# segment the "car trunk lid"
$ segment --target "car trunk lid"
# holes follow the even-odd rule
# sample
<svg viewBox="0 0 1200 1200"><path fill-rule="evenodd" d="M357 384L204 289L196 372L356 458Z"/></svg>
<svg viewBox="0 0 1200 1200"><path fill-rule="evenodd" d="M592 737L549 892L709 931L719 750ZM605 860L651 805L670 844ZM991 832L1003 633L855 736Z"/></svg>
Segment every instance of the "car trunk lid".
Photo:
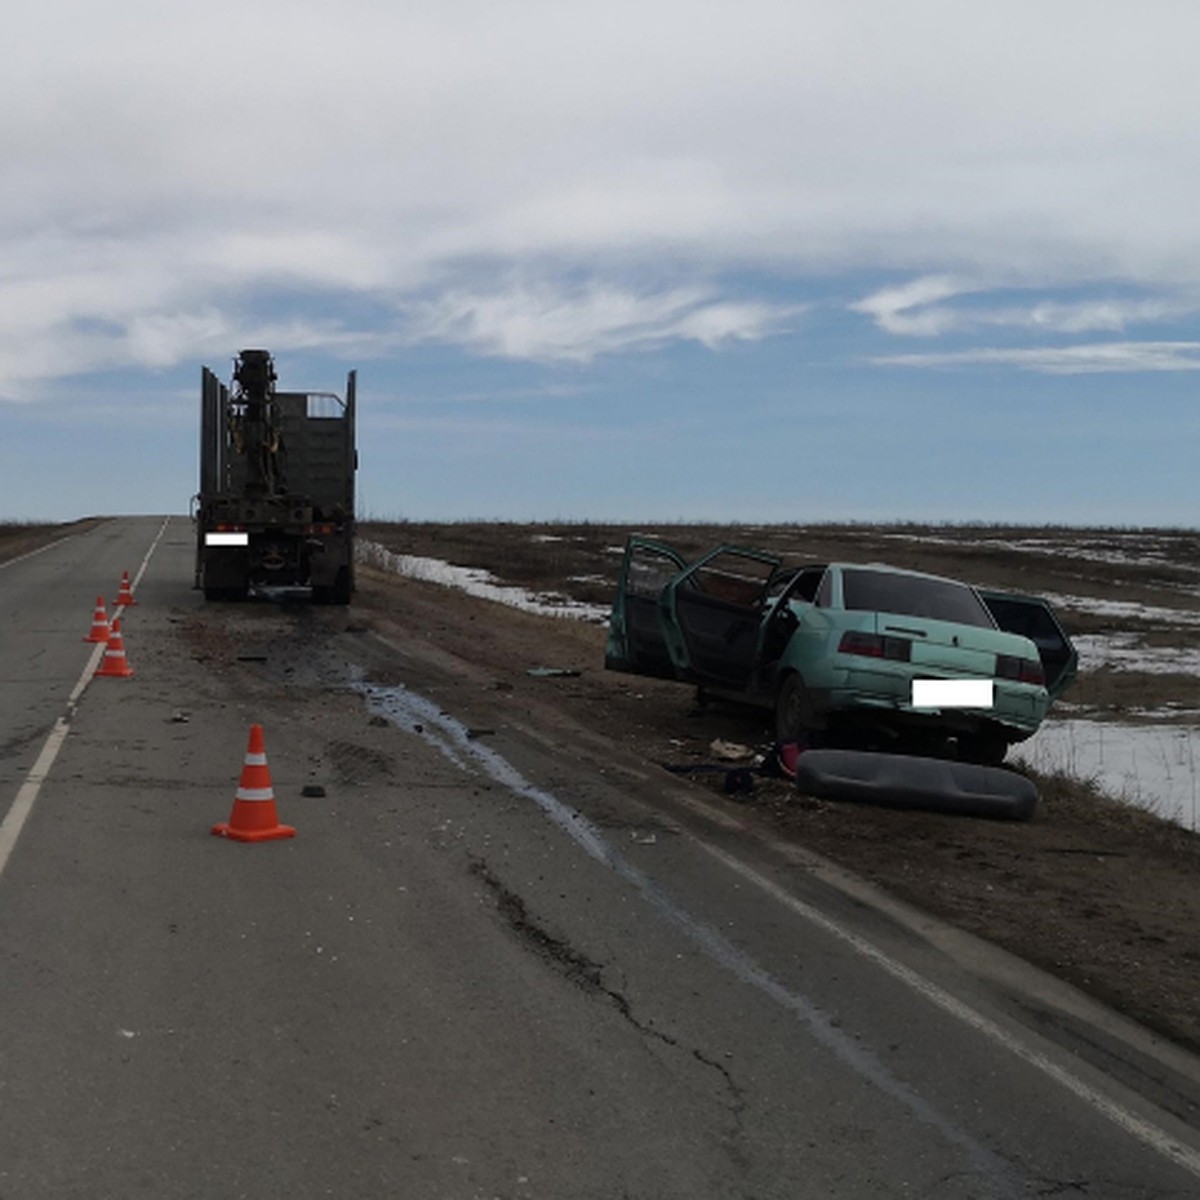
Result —
<svg viewBox="0 0 1200 1200"><path fill-rule="evenodd" d="M996 669L996 657L998 653L1029 657L1031 649L1024 638L1004 634L989 628L968 626L921 617L882 612L875 615L876 633L883 636L904 638L910 642L910 661L915 667L956 677L963 676L993 677Z"/></svg>

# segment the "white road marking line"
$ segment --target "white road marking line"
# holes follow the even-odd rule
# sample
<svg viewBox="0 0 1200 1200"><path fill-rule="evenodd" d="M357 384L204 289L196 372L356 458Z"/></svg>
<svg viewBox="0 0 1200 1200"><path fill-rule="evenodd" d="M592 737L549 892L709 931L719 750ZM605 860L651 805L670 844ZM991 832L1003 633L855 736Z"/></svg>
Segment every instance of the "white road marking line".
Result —
<svg viewBox="0 0 1200 1200"><path fill-rule="evenodd" d="M78 699L92 677L106 646L99 642L94 647L82 674L71 693L66 714L58 718L33 766L28 773L0 827L0 877L3 872L45 780L66 738Z"/></svg>
<svg viewBox="0 0 1200 1200"><path fill-rule="evenodd" d="M95 644L88 663L68 698L68 717L73 715L79 699L96 670L100 659L105 653L107 649L107 642Z"/></svg>
<svg viewBox="0 0 1200 1200"><path fill-rule="evenodd" d="M68 697L66 713L58 718L34 764L28 773L0 826L0 878L4 870L44 783L70 730L70 722L82 694L91 680L107 647L105 643L96 643L82 674ZM170 518L167 517L147 552L137 576L139 581L146 570L150 558L166 530Z"/></svg>
<svg viewBox="0 0 1200 1200"><path fill-rule="evenodd" d="M131 584L131 590L136 589L146 570L150 559L167 529L170 519L169 515L163 519L163 523L151 544Z"/></svg>
<svg viewBox="0 0 1200 1200"><path fill-rule="evenodd" d="M897 980L1066 1088L1078 1098L1157 1152L1200 1179L1200 1153L1184 1145L1163 1130L1137 1116L1075 1075L916 971L892 958L873 944L807 903L794 896L744 863L718 848L698 838L692 838L695 843L727 867L803 918L849 946Z"/></svg>
<svg viewBox="0 0 1200 1200"><path fill-rule="evenodd" d="M3 871L46 777L69 730L69 724L65 718L59 717L36 761L19 790L13 803L0 826L0 876Z"/></svg>

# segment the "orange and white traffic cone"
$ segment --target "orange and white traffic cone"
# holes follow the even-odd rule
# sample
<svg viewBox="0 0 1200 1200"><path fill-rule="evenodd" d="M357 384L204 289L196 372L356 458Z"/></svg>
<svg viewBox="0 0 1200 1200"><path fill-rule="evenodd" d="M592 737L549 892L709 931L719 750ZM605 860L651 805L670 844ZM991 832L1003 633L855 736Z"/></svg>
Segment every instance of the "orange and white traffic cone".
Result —
<svg viewBox="0 0 1200 1200"><path fill-rule="evenodd" d="M97 677L131 677L134 673L128 663L124 647L119 618L115 616L110 629L105 651L100 669L96 673Z"/></svg>
<svg viewBox="0 0 1200 1200"><path fill-rule="evenodd" d="M92 643L106 643L109 638L110 630L103 599L98 595L90 632L81 640Z"/></svg>
<svg viewBox="0 0 1200 1200"><path fill-rule="evenodd" d="M133 595L130 583L128 570L123 572L118 595L113 604L118 607L125 607L137 605L137 602Z"/></svg>
<svg viewBox="0 0 1200 1200"><path fill-rule="evenodd" d="M251 726L248 745L231 815L230 821L212 826L211 832L215 835L240 841L251 842L295 837L295 828L279 824L266 755L262 726L257 724Z"/></svg>

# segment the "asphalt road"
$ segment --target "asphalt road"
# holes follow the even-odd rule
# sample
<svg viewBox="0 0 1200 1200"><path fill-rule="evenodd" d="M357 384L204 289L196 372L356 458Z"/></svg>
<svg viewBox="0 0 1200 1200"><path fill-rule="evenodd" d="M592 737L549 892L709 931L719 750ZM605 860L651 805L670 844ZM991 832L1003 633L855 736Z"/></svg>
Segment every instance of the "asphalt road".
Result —
<svg viewBox="0 0 1200 1200"><path fill-rule="evenodd" d="M208 607L191 587L192 528L184 518L125 518L0 568L0 848L0 1199L133 1197L732 1198L1200 1197L1200 1068L1196 1061L1006 957L880 897L798 851L747 837L734 819L612 749L557 740L505 709L505 695L440 659L422 630L371 633L348 611L272 603ZM261 722L281 818L298 829L296 839L244 846L210 836L210 825L229 818L251 722ZM87 678L97 655L84 641L98 592L111 602L123 569L140 578L123 630L134 679Z"/></svg>

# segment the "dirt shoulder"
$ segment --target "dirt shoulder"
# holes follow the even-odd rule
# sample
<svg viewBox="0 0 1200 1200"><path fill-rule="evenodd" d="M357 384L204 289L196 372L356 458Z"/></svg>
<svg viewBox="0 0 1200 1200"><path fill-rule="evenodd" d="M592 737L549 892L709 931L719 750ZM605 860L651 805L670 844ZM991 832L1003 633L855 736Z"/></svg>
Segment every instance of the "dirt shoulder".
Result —
<svg viewBox="0 0 1200 1200"><path fill-rule="evenodd" d="M741 799L747 817L853 871L906 901L1015 953L1192 1050L1200 1051L1200 1017L1195 980L1200 976L1200 836L1103 797L1075 779L1034 777L1042 799L1032 822L1006 823L813 800L783 781L759 779L753 795ZM354 619L416 631L450 665L480 676L550 734L567 720L636 753L648 764L712 762L711 742L718 738L762 748L770 738L765 719L747 710L719 705L697 710L691 690L680 685L607 672L603 669L604 628L572 620L538 617L444 587L362 570ZM578 675L531 676L538 666L579 671ZM695 787L719 789L719 777L698 777Z"/></svg>
<svg viewBox="0 0 1200 1200"><path fill-rule="evenodd" d="M16 559L72 534L84 533L102 523L105 518L84 518L77 521L57 524L14 522L0 522L0 563Z"/></svg>

